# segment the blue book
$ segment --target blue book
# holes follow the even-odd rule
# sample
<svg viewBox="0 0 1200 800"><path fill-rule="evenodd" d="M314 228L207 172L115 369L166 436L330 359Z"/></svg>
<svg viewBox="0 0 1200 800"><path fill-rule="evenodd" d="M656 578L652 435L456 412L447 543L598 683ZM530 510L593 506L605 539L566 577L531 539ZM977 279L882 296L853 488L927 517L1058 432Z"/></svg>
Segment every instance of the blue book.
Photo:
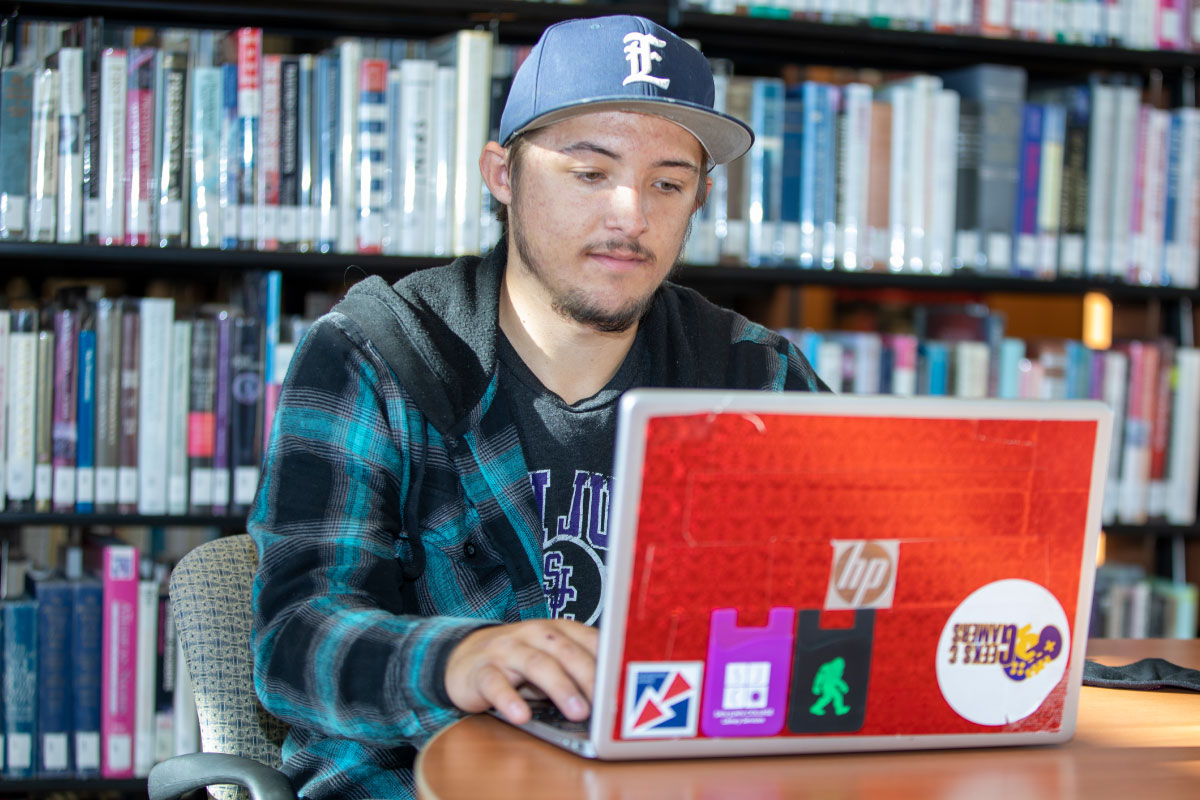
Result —
<svg viewBox="0 0 1200 800"><path fill-rule="evenodd" d="M823 102L821 84L811 81L805 81L800 88L801 101L803 106L803 123L801 161L800 205L800 264L804 267L815 266L819 257L820 247L817 237L818 189L818 174L820 170L820 131L822 127Z"/></svg>
<svg viewBox="0 0 1200 800"><path fill-rule="evenodd" d="M75 765L76 774L80 777L98 776L100 772L100 759L102 635L102 612L103 594L101 581L90 577L73 580L73 610L70 637L70 651L73 674L72 679L72 701Z"/></svg>
<svg viewBox="0 0 1200 800"><path fill-rule="evenodd" d="M321 252L334 252L338 249L340 235L338 219L339 191L345 188L338 185L337 173L339 89L339 59L336 55L322 54L315 59L313 90L315 97L313 105L314 115L313 204L316 209L316 229L317 249Z"/></svg>
<svg viewBox="0 0 1200 800"><path fill-rule="evenodd" d="M783 144L784 84L780 78L757 78L753 80L751 102L751 124L756 134L755 141L748 155L750 162L748 173L750 206L748 260L749 265L754 266L781 261L783 253L783 244L779 233L781 217Z"/></svg>
<svg viewBox="0 0 1200 800"><path fill-rule="evenodd" d="M37 748L38 759L36 771L40 777L56 777L73 774L74 769L71 744L73 729L71 702L72 667L70 661L70 637L74 600L73 583L50 572L38 570L29 573L26 578L26 592L37 601Z"/></svg>
<svg viewBox="0 0 1200 800"><path fill-rule="evenodd" d="M1034 103L1026 103L1024 107L1020 145L1018 180L1013 232L1015 276L1033 277L1037 271L1038 211L1038 198L1044 114L1044 106Z"/></svg>
<svg viewBox="0 0 1200 800"><path fill-rule="evenodd" d="M37 633L37 603L27 597L0 601L0 614L3 618L3 634L0 650L3 654L3 693L6 701L4 727L6 757L4 774L6 778L28 778L36 775L37 753L37 699L36 695L38 648Z"/></svg>
<svg viewBox="0 0 1200 800"><path fill-rule="evenodd" d="M1016 399L1020 397L1020 379L1021 363L1025 356L1025 343L1023 339L1009 337L1002 340L999 351L999 362L997 372L997 384L996 397L1004 399Z"/></svg>
<svg viewBox="0 0 1200 800"><path fill-rule="evenodd" d="M803 144L804 114L802 101L790 89L784 102L783 115L783 148L781 170L781 197L780 216L783 229L785 258L792 259L798 257L800 237L802 169L801 165Z"/></svg>
<svg viewBox="0 0 1200 800"><path fill-rule="evenodd" d="M1166 193L1163 226L1165 236L1161 264L1147 265L1159 275L1162 283L1170 283L1175 281L1177 277L1172 263L1172 254L1177 251L1181 244L1177 235L1177 218L1179 214L1179 177L1182 166L1184 139L1184 119L1178 109L1171 113L1168 137L1168 149L1166 179Z"/></svg>
<svg viewBox="0 0 1200 800"><path fill-rule="evenodd" d="M821 268L832 269L836 266L837 246L836 220L837 180L837 124L841 93L840 87L822 84L820 88L821 117L817 140L817 153L816 223L819 228L819 260Z"/></svg>
<svg viewBox="0 0 1200 800"><path fill-rule="evenodd" d="M242 151L238 138L240 131L237 102L238 98L237 64L225 64L221 66L222 72L222 111L220 148L222 169L219 186L221 217L219 229L221 233L220 249L237 249L239 240L239 206L240 202Z"/></svg>
<svg viewBox="0 0 1200 800"><path fill-rule="evenodd" d="M931 340L923 340L919 347L922 369L921 380L919 386L919 393L934 396L943 396L949 394L949 373L950 351L946 342Z"/></svg>
<svg viewBox="0 0 1200 800"><path fill-rule="evenodd" d="M96 332L91 314L86 314L78 334L77 440L76 451L77 482L76 501L76 513L92 513L94 509L95 453L95 432L96 344Z"/></svg>
<svg viewBox="0 0 1200 800"><path fill-rule="evenodd" d="M1090 349L1080 341L1074 340L1066 340L1066 387L1068 399L1088 399L1090 394L1092 360Z"/></svg>
<svg viewBox="0 0 1200 800"><path fill-rule="evenodd" d="M0 240L24 240L28 233L28 209L30 190L30 161L33 108L32 103L34 76L32 66L8 66L0 70Z"/></svg>

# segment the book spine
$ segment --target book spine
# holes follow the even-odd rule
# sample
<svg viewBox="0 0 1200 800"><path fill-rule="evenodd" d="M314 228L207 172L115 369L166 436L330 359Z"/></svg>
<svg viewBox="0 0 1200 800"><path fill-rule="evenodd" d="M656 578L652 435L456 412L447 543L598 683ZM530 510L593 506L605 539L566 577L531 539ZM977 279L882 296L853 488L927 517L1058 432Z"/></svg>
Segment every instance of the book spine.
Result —
<svg viewBox="0 0 1200 800"><path fill-rule="evenodd" d="M1190 525L1195 523L1197 510L1197 490L1200 483L1200 464L1196 456L1200 449L1200 364L1200 350L1190 347L1181 347L1176 352L1176 364L1173 379L1173 404L1168 456L1166 497L1164 515L1167 522L1174 525Z"/></svg>
<svg viewBox="0 0 1200 800"><path fill-rule="evenodd" d="M164 514L167 510L169 451L170 390L174 311L174 301L169 298L142 298L140 304L137 416L137 462L138 485L136 497L138 512L147 515Z"/></svg>
<svg viewBox="0 0 1200 800"><path fill-rule="evenodd" d="M155 652L155 695L154 710L155 720L154 739L155 745L154 762L160 762L174 756L175 716L175 691L177 672L176 660L178 646L177 635L172 614L168 589L168 573L164 568L159 575L159 588L157 612L158 625Z"/></svg>
<svg viewBox="0 0 1200 800"><path fill-rule="evenodd" d="M454 202L454 226L453 253L470 254L478 250L480 209L482 194L482 182L479 170L474 168L487 137L488 121L483 115L465 115L460 113L455 139L453 204ZM439 63L453 63L457 70L457 108L462 109L487 109L490 92L490 76L492 37L484 31L458 31L447 39L443 49L448 48L452 53L448 60L439 59Z"/></svg>
<svg viewBox="0 0 1200 800"><path fill-rule="evenodd" d="M336 165L338 190L338 202L335 213L338 252L356 252L357 235L358 197L355 189L358 185L357 174L358 170L359 104L360 65L362 58L362 41L348 37L339 40L335 47L338 54L339 71L338 75Z"/></svg>
<svg viewBox="0 0 1200 800"><path fill-rule="evenodd" d="M820 98L821 85L812 81L802 83L800 101L803 115L799 176L799 225L800 229L799 256L800 266L807 268L815 266L819 260L820 247L818 237L821 230L817 222L819 137L822 110Z"/></svg>
<svg viewBox="0 0 1200 800"><path fill-rule="evenodd" d="M1141 239L1139 256L1134 265L1136 269L1136 282L1146 285L1161 285L1167 282L1162 264L1165 241L1165 204L1167 195L1170 122L1170 113L1164 110L1153 108L1147 110L1144 158L1143 164L1144 184L1142 199Z"/></svg>
<svg viewBox="0 0 1200 800"><path fill-rule="evenodd" d="M6 66L0 72L0 240L21 241L26 240L28 231L29 177L29 158L31 143L33 111L34 75L31 67Z"/></svg>
<svg viewBox="0 0 1200 800"><path fill-rule="evenodd" d="M54 313L54 340L56 344L54 367L53 422L52 426L53 452L53 485L52 506L55 511L71 512L75 510L77 484L78 404L78 312L70 308L61 308Z"/></svg>
<svg viewBox="0 0 1200 800"><path fill-rule="evenodd" d="M1139 91L1134 87L1118 87L1116 95L1112 160L1112 178L1109 184L1111 197L1109 226L1111 233L1109 254L1108 277L1124 278L1130 261L1131 226L1134 197L1139 188L1136 179L1137 166L1140 162L1139 120L1140 116Z"/></svg>
<svg viewBox="0 0 1200 800"><path fill-rule="evenodd" d="M297 160L298 177L297 184L297 241L295 250L307 253L315 247L316 219L314 204L314 180L315 176L317 127L314 118L314 82L313 55L301 55L299 59L297 100Z"/></svg>
<svg viewBox="0 0 1200 800"><path fill-rule="evenodd" d="M238 96L238 75L237 64L226 64L221 65L221 95L222 101L221 128L218 163L220 223L220 249L237 249L239 232L239 189L241 182L242 151L239 147Z"/></svg>
<svg viewBox="0 0 1200 800"><path fill-rule="evenodd" d="M1172 249L1167 255L1170 284L1193 289L1197 284L1197 273L1200 268L1200 188L1200 111L1184 108L1175 111L1179 127L1178 153L1175 162L1177 166L1175 211L1172 224L1167 230L1172 240Z"/></svg>
<svg viewBox="0 0 1200 800"><path fill-rule="evenodd" d="M7 419L9 384L12 379L10 361L10 331L12 318L8 309L0 307L0 511L4 511L7 504L7 464L8 452ZM0 770L3 768L2 752L0 752ZM0 751L4 748L0 744Z"/></svg>
<svg viewBox="0 0 1200 800"><path fill-rule="evenodd" d="M1066 133L1066 110L1064 105L1057 103L1047 103L1044 107L1042 142L1039 173L1037 210L1037 249L1034 272L1037 277L1051 280L1056 277L1058 270L1058 242L1061 223L1061 210L1063 155Z"/></svg>
<svg viewBox="0 0 1200 800"><path fill-rule="evenodd" d="M457 83L457 76L455 67L439 65L436 75L435 94L435 131L433 157L436 168L435 178L432 189L432 252L440 257L453 254L453 188L455 184L454 137L457 126L457 98L455 90ZM724 210L723 177L726 169L724 164L714 170L714 187L709 197L708 204ZM712 261L716 262L715 245Z"/></svg>
<svg viewBox="0 0 1200 800"><path fill-rule="evenodd" d="M120 426L121 336L122 331L120 306L105 297L96 302L96 399L95 510L101 514L116 511L118 487Z"/></svg>
<svg viewBox="0 0 1200 800"><path fill-rule="evenodd" d="M64 47L58 53L59 98L58 137L59 151L58 155L59 173L56 241L63 243L79 243L83 241L83 179L85 111L84 82L84 56L82 48Z"/></svg>
<svg viewBox="0 0 1200 800"><path fill-rule="evenodd" d="M119 429L118 442L119 458L117 474L117 509L119 513L132 514L137 512L138 497L139 415L138 403L140 395L139 386L141 353L140 316L137 300L122 300L120 304L121 347L119 365Z"/></svg>
<svg viewBox="0 0 1200 800"><path fill-rule="evenodd" d="M221 168L223 112L223 79L221 67L197 66L191 72L191 176L189 245L195 248L218 248L222 242L222 186L224 179Z"/></svg>
<svg viewBox="0 0 1200 800"><path fill-rule="evenodd" d="M83 43L85 75L84 80L85 105L84 124L82 130L82 189L84 241L89 244L98 243L101 202L101 137L102 121L101 96L104 23L100 17L87 17L79 23L79 37Z"/></svg>
<svg viewBox="0 0 1200 800"><path fill-rule="evenodd" d="M263 389L262 452L265 452L270 439L270 431L286 371L278 369L280 340L280 319L282 299L282 273L276 269L266 273L266 300L262 316L264 332L262 365L263 377Z"/></svg>
<svg viewBox="0 0 1200 800"><path fill-rule="evenodd" d="M889 103L877 100L872 102L870 142L870 173L872 177L871 190L868 194L867 213L866 262L864 266L873 271L886 271L889 258L890 206L892 167L891 163L892 107Z"/></svg>
<svg viewBox="0 0 1200 800"><path fill-rule="evenodd" d="M101 766L101 706L103 603L103 590L101 581L85 578L73 583L73 610L71 620L71 644L73 739L76 776L91 777L99 774Z"/></svg>
<svg viewBox="0 0 1200 800"><path fill-rule="evenodd" d="M281 163L282 85L282 56L268 55L263 58L262 97L262 113L259 144L260 160L258 176L257 249L265 251L279 250L282 241L280 215Z"/></svg>
<svg viewBox="0 0 1200 800"><path fill-rule="evenodd" d="M174 321L172 328L172 347L168 443L169 447L167 477L167 511L171 514L186 514L188 507L188 411L190 396L190 363L192 324L189 320Z"/></svg>
<svg viewBox="0 0 1200 800"><path fill-rule="evenodd" d="M257 28L242 28L235 32L237 60L236 130L238 143L234 149L239 168L237 195L238 213L238 248L243 249L255 249L257 242L258 172L261 166L257 150L261 120L262 96L262 30Z"/></svg>
<svg viewBox="0 0 1200 800"><path fill-rule="evenodd" d="M35 465L34 510L40 512L48 512L52 509L53 487L53 413L55 358L55 332L51 329L38 331L37 350L37 369L35 425Z"/></svg>
<svg viewBox="0 0 1200 800"><path fill-rule="evenodd" d="M258 483L262 453L263 379L263 338L261 321L255 316L239 316L233 319L230 388L230 443L232 475L232 512L244 513L252 502Z"/></svg>
<svg viewBox="0 0 1200 800"><path fill-rule="evenodd" d="M388 130L387 85L388 62L382 59L364 58L360 63L357 147L358 163L357 223L356 228L357 250L361 253L379 254L383 252L384 221L387 176L385 154L389 136L395 136L398 132ZM428 77L429 88L425 96L426 114L423 121L422 137L413 144L421 149L421 168L425 175L421 186L422 192L421 212L417 212L422 222L420 228L423 235L428 232L428 225L424 223L428 202L428 172L431 166L429 132L432 110L432 73ZM427 252L428 248L423 244L419 252Z"/></svg>
<svg viewBox="0 0 1200 800"><path fill-rule="evenodd" d="M783 250L781 234L781 175L783 139L783 110L784 82L779 78L756 78L753 83L751 103L751 119L757 135L749 153L749 191L751 208L758 210L750 216L747 262L752 267L780 261Z"/></svg>
<svg viewBox="0 0 1200 800"><path fill-rule="evenodd" d="M98 219L98 242L103 245L118 245L126 242L126 201L125 192L126 170L126 115L129 69L126 51L107 47L101 56L101 106Z"/></svg>
<svg viewBox="0 0 1200 800"><path fill-rule="evenodd" d="M28 156L29 176L29 210L28 237L31 242L53 242L57 231L58 145L58 80L56 70L39 68L34 75L33 114L30 138L31 151Z"/></svg>
<svg viewBox="0 0 1200 800"><path fill-rule="evenodd" d="M151 214L154 191L154 145L155 96L154 91L156 50L152 48L135 48L129 57L126 129L126 233L125 244L133 246L145 246L151 243L152 220Z"/></svg>
<svg viewBox="0 0 1200 800"><path fill-rule="evenodd" d="M30 778L37 773L37 688L38 632L37 605L33 600L23 599L0 600L0 614L3 618L0 646L0 662L3 666L4 734L6 753L4 776L9 779Z"/></svg>
<svg viewBox="0 0 1200 800"><path fill-rule="evenodd" d="M1155 520L1165 518L1167 497L1167 470L1170 430L1175 421L1171 419L1172 405L1172 377L1175 366L1175 345L1169 340L1161 340L1154 345L1158 353L1158 371L1154 376L1155 384L1155 403L1152 409L1150 440L1149 482L1147 496L1147 516Z"/></svg>
<svg viewBox="0 0 1200 800"><path fill-rule="evenodd" d="M317 57L314 73L314 119L315 153L313 181L316 246L321 253L338 251L338 218L339 194L343 187L338 183L338 100L340 64L336 56L323 55Z"/></svg>
<svg viewBox="0 0 1200 800"><path fill-rule="evenodd" d="M1102 511L1102 520L1106 525L1116 522L1120 496L1121 474L1124 451L1124 439L1128 412L1127 403L1129 380L1129 358L1126 352L1116 349L1105 352L1104 381L1101 398L1113 412L1113 422L1110 452Z"/></svg>
<svg viewBox="0 0 1200 800"><path fill-rule="evenodd" d="M153 577L137 580L137 618L135 652L134 741L134 757L133 774L138 777L147 777L153 764L156 752L155 740L156 672L159 584Z"/></svg>
<svg viewBox="0 0 1200 800"><path fill-rule="evenodd" d="M230 448L233 327L232 315L227 312L219 312L216 323L216 380L214 388L214 440L212 462L212 513L219 515L228 514L231 488L231 459Z"/></svg>
<svg viewBox="0 0 1200 800"><path fill-rule="evenodd" d="M103 546L102 563L103 599L101 691L101 775L106 778L133 778L134 757L137 630L138 622L138 553L136 548L128 545L109 544Z"/></svg>
<svg viewBox="0 0 1200 800"><path fill-rule="evenodd" d="M37 696L38 775L42 777L55 777L73 774L72 742L73 724L71 704L71 685L70 638L73 603L73 587L67 580L31 576L26 580L29 593L37 600L38 648Z"/></svg>
<svg viewBox="0 0 1200 800"><path fill-rule="evenodd" d="M1015 225L1013 231L1013 238L1016 245L1015 268L1016 274L1031 278L1036 271L1037 243L1038 188L1044 114L1044 107L1035 103L1026 103L1023 116L1019 174L1020 178L1014 211Z"/></svg>
<svg viewBox="0 0 1200 800"><path fill-rule="evenodd" d="M930 171L930 207L926 270L932 274L947 274L954 270L955 211L957 204L957 142L960 105L958 93L948 89L938 89L933 96L933 128L931 132Z"/></svg>
<svg viewBox="0 0 1200 800"><path fill-rule="evenodd" d="M303 119L303 110L301 100L301 57L283 57L280 68L278 225L280 250L294 252L299 249L300 233L300 222L299 213L302 172L302 161L306 159L306 153L300 131Z"/></svg>
<svg viewBox="0 0 1200 800"><path fill-rule="evenodd" d="M159 247L187 247L189 229L187 207L188 192L187 183L188 172L185 149L187 144L188 54L177 50L165 50L161 54L158 79L160 89L158 99L158 127L163 132L157 144L161 149L161 167L155 177L156 194L153 199L156 207L154 244Z"/></svg>
<svg viewBox="0 0 1200 800"><path fill-rule="evenodd" d="M7 434L6 487L9 510L33 510L35 473L36 394L37 378L37 346L36 313L27 309L12 311L7 376Z"/></svg>
<svg viewBox="0 0 1200 800"><path fill-rule="evenodd" d="M1113 148L1115 143L1114 127L1116 116L1116 88L1094 81L1090 87L1091 111L1089 122L1088 147L1088 180L1086 246L1086 272L1089 277L1108 277L1111 247L1111 231L1109 227L1111 215L1114 168Z"/></svg>
<svg viewBox="0 0 1200 800"><path fill-rule="evenodd" d="M213 456L215 444L215 424L217 335L215 320L203 317L192 320L187 446L189 477L189 508L192 514L205 514L212 512L213 490Z"/></svg>
<svg viewBox="0 0 1200 800"><path fill-rule="evenodd" d="M842 189L838 225L840 236L839 260L844 269L855 270L862 268L866 256L867 208L872 176L870 154L872 91L867 84L850 84L843 89L844 109L842 116L844 127L844 138L839 148Z"/></svg>
<svg viewBox="0 0 1200 800"><path fill-rule="evenodd" d="M199 730L196 706L192 686L182 648L182 641L177 638L175 659L174 728L173 755L179 755L200 751Z"/></svg>
<svg viewBox="0 0 1200 800"><path fill-rule="evenodd" d="M1058 260L1058 274L1062 277L1080 278L1085 274L1085 262L1089 189L1087 167L1088 163L1090 96L1085 88L1077 87L1069 91L1064 146L1061 200L1061 233Z"/></svg>
<svg viewBox="0 0 1200 800"><path fill-rule="evenodd" d="M76 513L93 513L95 505L96 394L96 332L91 315L86 315L81 324L78 336L78 354L77 419L78 423L76 461Z"/></svg>

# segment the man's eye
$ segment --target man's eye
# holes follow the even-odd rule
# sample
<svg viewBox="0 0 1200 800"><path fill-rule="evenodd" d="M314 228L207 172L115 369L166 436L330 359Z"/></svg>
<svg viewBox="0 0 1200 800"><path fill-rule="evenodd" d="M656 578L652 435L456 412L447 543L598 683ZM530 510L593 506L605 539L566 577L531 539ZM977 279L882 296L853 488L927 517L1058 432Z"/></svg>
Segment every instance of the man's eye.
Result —
<svg viewBox="0 0 1200 800"><path fill-rule="evenodd" d="M595 171L587 171L583 172L577 172L576 175L579 179L586 183L594 183L599 181L604 177L602 172Z"/></svg>
<svg viewBox="0 0 1200 800"><path fill-rule="evenodd" d="M659 188L668 192L682 192L682 186L676 183L664 181L660 181L658 184Z"/></svg>

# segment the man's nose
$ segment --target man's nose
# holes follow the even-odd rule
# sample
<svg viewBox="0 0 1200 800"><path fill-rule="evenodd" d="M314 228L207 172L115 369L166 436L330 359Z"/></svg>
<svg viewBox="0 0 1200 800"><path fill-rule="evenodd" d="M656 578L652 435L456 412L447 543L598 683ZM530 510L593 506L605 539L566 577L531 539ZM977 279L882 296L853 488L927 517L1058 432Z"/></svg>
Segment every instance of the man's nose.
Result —
<svg viewBox="0 0 1200 800"><path fill-rule="evenodd" d="M625 185L617 185L613 191L607 224L611 228L619 231L628 238L636 238L644 234L648 227L648 222L643 205L643 195L638 189Z"/></svg>

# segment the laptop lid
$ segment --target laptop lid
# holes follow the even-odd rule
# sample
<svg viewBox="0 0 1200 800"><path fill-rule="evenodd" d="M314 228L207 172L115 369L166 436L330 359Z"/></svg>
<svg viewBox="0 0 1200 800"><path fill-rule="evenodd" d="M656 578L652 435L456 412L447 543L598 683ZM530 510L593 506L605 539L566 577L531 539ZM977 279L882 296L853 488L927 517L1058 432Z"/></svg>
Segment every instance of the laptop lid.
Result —
<svg viewBox="0 0 1200 800"><path fill-rule="evenodd" d="M1095 401L1015 401L686 390L635 390L624 395L619 413L608 571L590 739L598 757L621 759L1030 744L1067 740L1073 734L1090 606L1112 414Z"/></svg>

